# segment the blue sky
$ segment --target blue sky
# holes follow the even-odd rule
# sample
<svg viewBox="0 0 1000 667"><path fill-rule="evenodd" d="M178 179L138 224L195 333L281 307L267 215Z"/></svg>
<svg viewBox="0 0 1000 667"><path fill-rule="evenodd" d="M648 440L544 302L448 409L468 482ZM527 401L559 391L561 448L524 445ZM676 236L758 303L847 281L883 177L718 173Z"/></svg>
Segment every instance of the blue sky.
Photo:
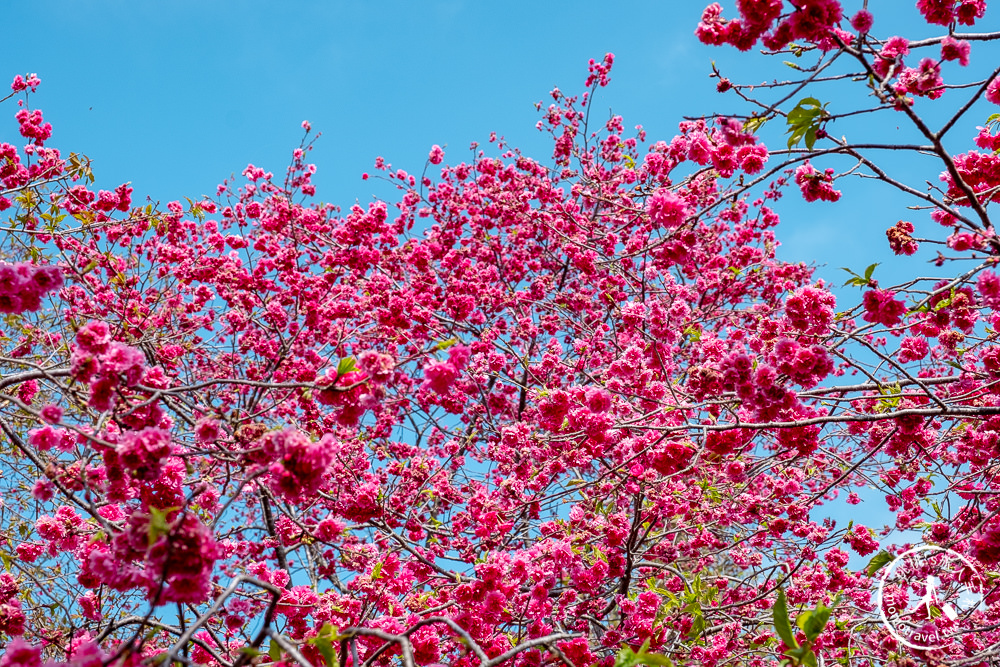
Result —
<svg viewBox="0 0 1000 667"><path fill-rule="evenodd" d="M776 60L701 45L692 34L707 0L546 3L517 0L501 3L448 0L361 2L230 2L177 0L156 3L115 0L37 0L31 3L5 3L0 18L19 35L4 55L6 81L18 73L37 72L44 83L32 102L56 128L50 145L92 157L99 184L107 187L131 180L136 195L163 202L212 193L219 182L251 163L281 174L300 139L303 118L323 133L311 157L317 165L317 199L345 207L387 192L360 178L380 155L397 167L420 173L431 144L446 146L448 162L465 159L471 141L485 142L493 130L538 159L550 156L550 147L534 126L538 116L533 106L555 85L568 92L581 90L588 60L613 51L617 57L611 85L600 93L596 107L624 115L627 127L644 124L651 140L671 139L682 116L745 110L732 95L719 96L709 75L712 60L735 81L756 81L793 74ZM782 258L821 264L820 276L841 280L840 265L858 269L887 257L884 230L904 216L903 203L883 189L857 186L838 205L803 205L786 196L779 235ZM912 28L919 17L911 1L872 1L876 35L892 20ZM882 115L847 127L869 128L876 122L883 137L896 120ZM0 139L18 139L13 118L0 117ZM861 0L844 0L848 13L860 8ZM986 114L973 114L967 128L981 123ZM915 273L912 258L899 275ZM982 29L997 21L989 12ZM735 1L722 2L731 16ZM936 170L916 177L936 179Z"/></svg>
<svg viewBox="0 0 1000 667"><path fill-rule="evenodd" d="M601 102L647 126L657 135L670 136L681 114L709 111L714 87L707 77L710 52L693 38L701 3L624 2L612 14L598 3L476 2L191 2L183 0L168 3L102 2L44 2L5 7L8 25L37 23L45 38L5 59L9 73L38 72L44 84L36 101L57 129L52 143L91 155L102 180L132 180L137 190L163 199L212 190L220 179L252 162L278 171L301 136L299 124L305 118L324 134L314 154L319 192L325 200L341 202L371 196L360 178L378 155L413 172L420 168L432 143L447 144L453 155L494 130L534 153L549 152L534 126L537 116L533 106L556 84L566 91L582 88L587 60L613 50L620 58L613 89Z"/></svg>

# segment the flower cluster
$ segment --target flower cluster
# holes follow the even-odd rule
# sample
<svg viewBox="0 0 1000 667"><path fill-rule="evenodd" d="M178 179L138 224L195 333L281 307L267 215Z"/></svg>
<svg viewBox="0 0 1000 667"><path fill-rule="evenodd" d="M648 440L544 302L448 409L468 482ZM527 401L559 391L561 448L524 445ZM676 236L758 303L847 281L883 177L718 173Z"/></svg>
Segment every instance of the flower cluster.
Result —
<svg viewBox="0 0 1000 667"><path fill-rule="evenodd" d="M793 381L805 388L814 386L833 371L833 361L825 348L819 345L802 345L793 339L781 338L775 344L773 354L778 371L788 376Z"/></svg>
<svg viewBox="0 0 1000 667"><path fill-rule="evenodd" d="M0 262L0 313L17 313L40 310L43 296L59 289L63 283L62 273L56 266L25 263L11 264Z"/></svg>
<svg viewBox="0 0 1000 667"><path fill-rule="evenodd" d="M843 593L828 626L809 648L829 663L849 659L852 644L884 663L894 649L880 628L839 629L872 611L871 576L848 565L847 547L869 556L880 542L868 527L838 528L820 505L841 494L867 514L881 506L854 490L876 484L899 531L927 525L924 540L950 544L992 566L999 552L989 521L1000 482L993 462L1000 448L1000 296L992 229L956 215L971 187L988 203L998 183L989 127L977 139L981 149L953 161L962 179L932 215L951 250L977 259L959 278L922 278L880 289L870 270L852 279L862 301L842 308L809 266L779 259L776 203L789 189L812 201L837 202L834 171L805 161L801 150L771 154L737 117L683 121L676 136L649 146L615 114L595 127L591 97L610 79L611 56L588 67L587 91L578 98L554 90L539 127L550 132L559 170L529 158L496 137L451 167L436 144L420 177L376 161L399 198L346 209L304 200L316 191L304 141L282 178L252 164L208 199L131 211L131 190L88 190L79 157L63 165L53 148L0 146L0 176L49 204L43 229L19 196L5 252L20 258L29 238L79 271L59 292L59 309L9 320L1 338L13 446L25 455L4 460L2 547L16 575L0 575L0 632L45 643L47 655L87 666L161 661L178 636L152 623L158 606L177 603L185 616L180 659L203 664L247 664L248 637L272 635L272 649L293 646L315 665L329 662L337 633L352 626L351 663L393 660L385 634L408 637L415 665L465 664L477 646L492 658L518 647L512 667L539 667L562 658L579 665L613 665L624 646L642 646L679 662L717 667L738 654L754 667L773 660L773 602L759 598L761 566L781 577L790 605L806 610ZM836 66L858 54L893 81L862 77L885 105L909 94L930 105L941 90L941 63L927 58L909 70L902 58L941 47L941 61L969 58L959 39L877 39L867 10L856 14L846 35L840 4L829 0L739 0L740 19L725 20L713 4L698 30L704 40L748 48L758 41ZM967 658L999 643L1000 611L988 598L958 652ZM42 649L7 640L0 667L40 667ZM904 256L917 251L913 224L902 220L886 232L892 250ZM947 526L926 505L932 490L950 510ZM925 3L924 10L959 15L969 3ZM64 213L85 223L49 233ZM766 85L736 88L744 97L775 92ZM36 270L11 265L9 285ZM767 177L747 179L775 159L782 160ZM899 348L873 324L891 327ZM811 160L839 159L814 150Z"/></svg>
<svg viewBox="0 0 1000 667"><path fill-rule="evenodd" d="M807 161L795 169L795 183L800 187L803 197L807 202L822 201L835 202L839 200L842 192L833 189L833 181L834 169L828 168L823 172L818 171Z"/></svg>
<svg viewBox="0 0 1000 667"><path fill-rule="evenodd" d="M783 0L753 0L739 2L740 18L728 20L722 17L722 7L717 3L710 4L704 11L696 31L697 37L704 43L714 45L729 44L743 51L749 50L760 40L768 50L781 50L794 40L807 40L817 43L826 51L837 47L837 37L842 41L849 41L850 36L838 27L844 15L839 0L792 0L793 11L776 25L776 21L782 16ZM859 25L870 27L872 22L863 17L858 20Z"/></svg>
<svg viewBox="0 0 1000 667"><path fill-rule="evenodd" d="M133 387L139 383L146 368L146 360L141 351L136 348L111 340L110 327L103 321L94 320L84 325L77 333L76 342L72 349L71 372L76 380L89 384L90 390L89 405L98 410L108 410L114 405L116 393L120 388Z"/></svg>
<svg viewBox="0 0 1000 667"><path fill-rule="evenodd" d="M888 239L890 247L896 255L911 255L917 252L919 245L911 236L914 230L914 226L911 222L905 221L900 221L886 231L886 235Z"/></svg>
<svg viewBox="0 0 1000 667"><path fill-rule="evenodd" d="M853 529L845 536L844 541L849 544L852 549L861 556L866 556L878 550L879 544L875 538L871 530L860 524L856 524Z"/></svg>
<svg viewBox="0 0 1000 667"><path fill-rule="evenodd" d="M22 109L16 114L16 118L20 125L19 129L22 136L32 140L35 146L43 146L45 141L51 137L52 131L52 127L51 123L45 122L41 110L28 111L27 109Z"/></svg>
<svg viewBox="0 0 1000 667"><path fill-rule="evenodd" d="M268 434L261 441L265 457L273 462L269 467L271 487L279 494L293 502L314 495L325 481L325 472L333 461L336 453L336 443L334 437L328 434L316 441L311 440L308 436L296 430L289 429Z"/></svg>
<svg viewBox="0 0 1000 667"><path fill-rule="evenodd" d="M173 449L170 439L170 433L162 428L148 427L137 431L125 431L120 435L116 449L118 462L132 474L137 480L155 481L160 476L163 461L172 453Z"/></svg>
<svg viewBox="0 0 1000 667"><path fill-rule="evenodd" d="M11 90L16 93L30 88L32 93L36 91L41 82L37 75L37 74L32 73L25 76L20 75L16 75L13 80L11 86Z"/></svg>
<svg viewBox="0 0 1000 667"><path fill-rule="evenodd" d="M864 293L863 302L864 312L863 319L867 322L882 324L888 326L898 325L902 316L907 310L904 302L895 299L895 293L889 290L879 289L871 289Z"/></svg>
<svg viewBox="0 0 1000 667"><path fill-rule="evenodd" d="M970 26L974 25L975 21L983 17L986 9L986 0L918 0L917 7L928 23L946 26L956 22L963 25Z"/></svg>
<svg viewBox="0 0 1000 667"><path fill-rule="evenodd" d="M25 633L25 618L20 601L17 597L20 589L14 577L9 573L0 573L0 632L10 636L18 636Z"/></svg>
<svg viewBox="0 0 1000 667"><path fill-rule="evenodd" d="M682 198L669 189L662 188L647 198L646 209L652 222L658 226L670 229L681 226L691 213L689 208Z"/></svg>
<svg viewBox="0 0 1000 667"><path fill-rule="evenodd" d="M444 361L431 361L424 368L424 376L423 387L439 394L446 394L456 381L468 362L471 351L468 346L457 344L451 347L448 352L448 359Z"/></svg>

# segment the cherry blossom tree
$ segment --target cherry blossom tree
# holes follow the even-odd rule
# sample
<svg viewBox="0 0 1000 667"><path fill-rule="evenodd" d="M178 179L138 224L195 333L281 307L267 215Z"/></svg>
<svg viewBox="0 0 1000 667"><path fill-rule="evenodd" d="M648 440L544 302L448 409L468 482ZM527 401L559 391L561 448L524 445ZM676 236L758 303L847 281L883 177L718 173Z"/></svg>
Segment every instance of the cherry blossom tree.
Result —
<svg viewBox="0 0 1000 667"><path fill-rule="evenodd" d="M541 666L912 664L991 665L1000 653L1000 469L1000 280L990 204L1000 200L999 68L984 78L962 78L976 53L1000 34L964 32L985 15L983 0L920 0L918 10L940 36L918 40L892 34L893 10L842 7L836 0L740 0L735 8L707 7L695 34L704 42L793 58L796 79L749 87L714 71L727 113L682 123L672 140L651 140L616 114L598 120L592 101L610 81L613 55L591 62L581 95L552 91L537 128L552 136L552 156L533 160L495 136L454 162L434 145L420 176L378 160L372 173L398 189L398 198L341 209L314 201L311 126L283 175L252 165L209 198L138 206L128 185L98 190L87 158L50 147L52 129L32 102L39 78L16 76L10 89L21 140L0 144L2 367L1 376L0 667L196 664ZM846 182L869 177L911 197L917 209L887 229L887 250L906 257L937 243L936 274L884 287L869 270L851 275L857 301L845 303L807 265L776 259L779 200L786 195L849 206ZM927 559L911 580L885 578L911 546L932 547L966 564L948 571ZM882 161L886 150L932 158L931 188L910 184ZM854 142L834 136L838 120L869 113L874 137ZM879 141L878 123L909 123L922 142L903 146ZM978 591L977 603L960 607L938 597L909 609L912 594L946 595L962 586ZM851 522L836 521L829 510L837 498L860 510ZM977 136L954 137L969 116L983 119ZM811 91L830 84L850 90L835 102ZM932 125L928 112L950 104L946 122ZM788 134L767 147L761 138L777 126Z"/></svg>

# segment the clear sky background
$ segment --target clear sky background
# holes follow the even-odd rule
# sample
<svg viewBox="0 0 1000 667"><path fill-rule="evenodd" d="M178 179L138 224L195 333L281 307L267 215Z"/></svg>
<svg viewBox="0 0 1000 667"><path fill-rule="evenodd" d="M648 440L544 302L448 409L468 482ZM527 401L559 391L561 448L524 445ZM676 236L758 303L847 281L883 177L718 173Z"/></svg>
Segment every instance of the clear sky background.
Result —
<svg viewBox="0 0 1000 667"><path fill-rule="evenodd" d="M671 139L681 118L719 111L746 111L732 95L719 96L709 75L711 60L736 82L788 76L779 61L701 45L692 34L707 0L569 2L441 0L364 2L172 0L168 2L37 0L2 5L0 19L13 30L3 61L4 81L18 73L37 72L44 83L32 102L56 128L51 145L91 156L100 185L107 187L131 180L136 195L163 202L213 193L217 183L251 163L281 174L301 136L300 122L307 118L322 135L311 157L318 167L316 198L345 207L387 192L360 178L380 155L397 167L420 173L431 144L446 146L448 162L467 159L469 145L496 131L529 155L545 160L552 148L534 126L539 117L533 106L556 85L566 92L581 92L588 59L616 53L611 86L601 91L596 108L624 115L627 127L644 124L651 140ZM887 252L884 230L900 218L899 203L882 190L863 188L837 205L800 205L785 199L781 257L826 265L819 274L840 280L839 266L863 267ZM871 0L876 32L888 22L917 26L918 13L910 0ZM0 117L0 139L18 141L13 104ZM861 3L844 0L849 12ZM731 15L735 2L722 3Z"/></svg>
<svg viewBox="0 0 1000 667"><path fill-rule="evenodd" d="M644 124L650 141L671 139L682 116L748 111L733 94L719 95L709 74L712 60L731 80L752 83L795 75L777 59L701 45L692 33L708 0L642 0L554 2L446 0L360 2L287 0L128 2L121 0L39 0L0 5L0 21L12 29L0 78L36 71L44 82L32 102L56 128L49 145L92 157L99 186L110 187L131 180L137 200L167 201L214 193L216 185L251 162L280 175L302 136L301 121L307 118L322 135L310 159L317 164L317 199L345 207L395 193L361 177L380 155L396 167L419 173L433 144L446 146L446 162L465 161L472 141L485 143L493 130L534 158L548 160L552 147L534 127L539 116L534 107L555 85L569 93L581 92L588 59L616 53L611 86L600 91L595 110L623 114L627 127ZM879 184L844 183L845 196L838 204L804 204L794 192L781 202L780 257L819 265L819 276L842 283L841 265L859 269L878 260L883 284L922 273L937 247L900 262L890 255L883 231L901 218L915 221L918 233L942 235L925 214L905 211L906 201ZM877 35L928 36L912 0L869 0ZM855 139L865 132L880 140L912 141L902 115L889 111L837 124L832 130ZM919 161L885 155L886 162L916 185L937 178L940 168L918 170ZM953 134L953 151L968 150L975 129L994 108L975 109ZM12 103L0 110L0 139L20 143ZM840 88L819 89L835 113L855 102ZM972 68L1000 61L1000 54L975 47ZM764 135L772 148L782 146L782 128L771 124ZM976 29L1000 29L1000 17L993 7ZM949 92L947 99L929 108L947 109L962 100ZM843 0L848 14L860 8L862 0ZM945 79L960 73L956 63L945 64ZM735 0L726 0L726 15L734 15Z"/></svg>

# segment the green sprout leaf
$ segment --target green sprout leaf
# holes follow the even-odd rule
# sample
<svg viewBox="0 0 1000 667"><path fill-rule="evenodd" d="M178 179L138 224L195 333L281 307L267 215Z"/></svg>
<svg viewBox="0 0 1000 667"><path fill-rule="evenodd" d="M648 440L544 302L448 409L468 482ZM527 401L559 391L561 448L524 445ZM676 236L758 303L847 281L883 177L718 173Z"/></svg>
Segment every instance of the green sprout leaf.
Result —
<svg viewBox="0 0 1000 667"><path fill-rule="evenodd" d="M340 377L355 370L356 370L356 359L352 356L341 358L338 364L337 371L337 376Z"/></svg>
<svg viewBox="0 0 1000 667"><path fill-rule="evenodd" d="M779 589L777 597L772 609L775 631L785 644L787 646L793 649L798 648L799 646L794 636L789 616L787 605L787 599L783 589Z"/></svg>
<svg viewBox="0 0 1000 667"><path fill-rule="evenodd" d="M871 559L865 570L869 577L874 577L876 573L886 565L890 563L894 560L894 557L886 551L882 550Z"/></svg>
<svg viewBox="0 0 1000 667"><path fill-rule="evenodd" d="M617 656L614 663L614 667L636 667L639 665L647 665L651 667L674 667L674 664L667 656L648 652L649 640L647 639L637 653L628 647L623 647Z"/></svg>
<svg viewBox="0 0 1000 667"><path fill-rule="evenodd" d="M269 645L268 654L272 660L272 661L277 662L282 659L283 652L279 644L272 640Z"/></svg>
<svg viewBox="0 0 1000 667"><path fill-rule="evenodd" d="M787 146L791 148L804 140L807 149L812 151L822 124L831 116L826 110L827 105L812 97L803 98L787 115L786 120L788 127L786 133L790 135Z"/></svg>
<svg viewBox="0 0 1000 667"><path fill-rule="evenodd" d="M172 507L161 509L150 507L150 516L148 529L148 546L152 547L160 537L167 534L170 529L170 525L166 517L174 511L180 509L179 507Z"/></svg>

